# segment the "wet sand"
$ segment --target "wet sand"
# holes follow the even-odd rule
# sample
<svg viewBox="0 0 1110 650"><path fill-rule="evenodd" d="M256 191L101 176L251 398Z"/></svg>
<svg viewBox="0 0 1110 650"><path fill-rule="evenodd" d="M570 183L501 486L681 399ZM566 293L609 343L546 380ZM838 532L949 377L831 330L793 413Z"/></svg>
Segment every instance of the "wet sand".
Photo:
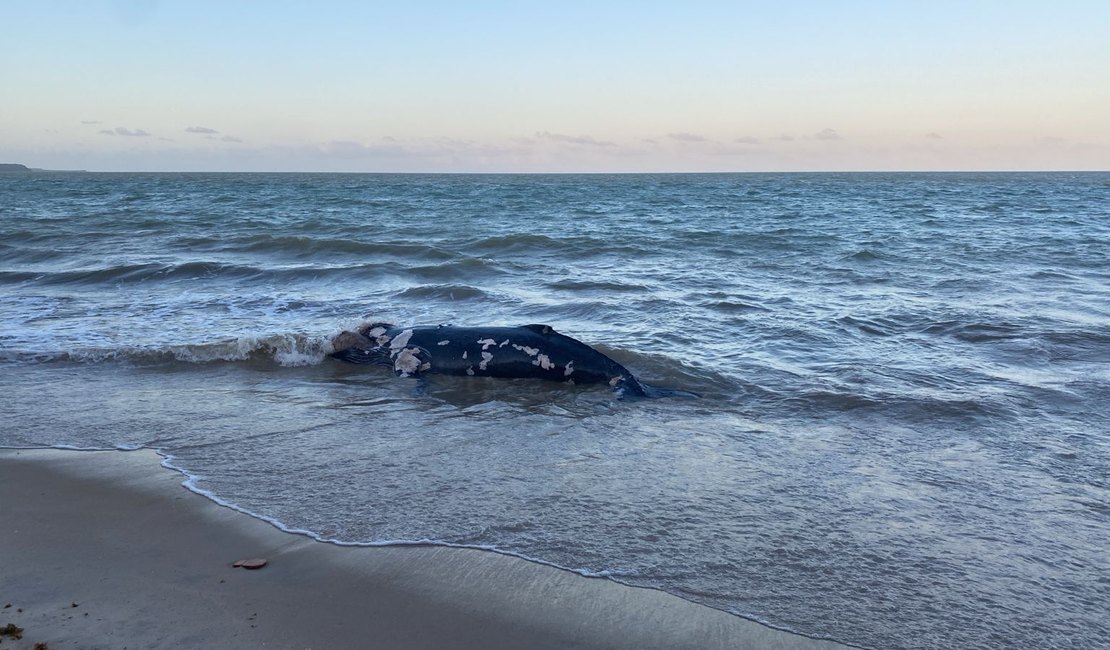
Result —
<svg viewBox="0 0 1110 650"><path fill-rule="evenodd" d="M829 649L846 647L779 631L651 589L634 588L490 552L429 546L397 547L342 547L283 532L269 524L221 506L182 487L182 475L162 467L154 452L84 452L53 450L0 450L0 628L11 622L24 630L21 641L2 636L0 648L29 648L40 642L52 650L71 648L630 648ZM264 557L269 564L255 571L232 567L235 560Z"/></svg>

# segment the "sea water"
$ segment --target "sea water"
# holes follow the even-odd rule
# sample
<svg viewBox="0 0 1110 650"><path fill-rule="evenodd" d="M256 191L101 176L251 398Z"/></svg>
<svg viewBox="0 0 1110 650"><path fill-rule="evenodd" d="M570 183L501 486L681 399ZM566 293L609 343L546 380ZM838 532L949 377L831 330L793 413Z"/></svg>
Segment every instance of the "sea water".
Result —
<svg viewBox="0 0 1110 650"><path fill-rule="evenodd" d="M665 592L789 630L872 648L1110 648L1110 174L373 175L24 173L0 175L0 446L156 449L202 494L287 528L340 544L436 543L485 548ZM700 399L619 400L608 388L466 377L396 378L388 368L349 365L326 357L329 337L369 319L405 324L512 325L543 323L597 347L649 383L695 391Z"/></svg>

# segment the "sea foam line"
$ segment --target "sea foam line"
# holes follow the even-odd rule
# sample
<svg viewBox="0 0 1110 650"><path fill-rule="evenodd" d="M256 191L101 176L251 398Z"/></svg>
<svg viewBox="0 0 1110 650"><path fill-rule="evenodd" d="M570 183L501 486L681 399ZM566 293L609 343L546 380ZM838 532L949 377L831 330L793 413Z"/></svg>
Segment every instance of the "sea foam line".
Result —
<svg viewBox="0 0 1110 650"><path fill-rule="evenodd" d="M276 518L254 512L198 486L196 482L204 477L175 464L176 456L158 449L151 449L163 459L160 466L177 472L186 478L181 485L194 493L210 500L218 505L265 522L286 533L306 536L317 542L343 547L435 546L491 552L574 573L587 578L606 579L625 586L662 592L690 602L758 623L770 628L818 640L835 640L830 637L808 635L761 619L755 616L730 609L718 608L654 586L636 584L619 579L639 575L635 570L605 569L597 571L585 568L573 568L505 549L492 545L462 544L427 538L415 540L380 540L365 542L354 542L328 538L308 529L290 526Z"/></svg>

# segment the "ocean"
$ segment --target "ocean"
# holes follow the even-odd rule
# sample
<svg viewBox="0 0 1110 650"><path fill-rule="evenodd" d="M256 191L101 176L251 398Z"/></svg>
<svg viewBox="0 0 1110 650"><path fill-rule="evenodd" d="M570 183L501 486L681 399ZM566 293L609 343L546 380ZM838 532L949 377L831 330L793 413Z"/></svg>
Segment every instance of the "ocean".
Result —
<svg viewBox="0 0 1110 650"><path fill-rule="evenodd" d="M671 594L785 629L873 649L1110 648L1110 173L994 173L594 175L161 174L42 173L0 174L0 446L158 450L193 491L292 531L340 544L441 544L483 548ZM547 324L602 351L651 384L697 392L700 398L619 399L608 387L466 377L398 378L388 368L347 364L325 356L331 336L366 321L459 326Z"/></svg>

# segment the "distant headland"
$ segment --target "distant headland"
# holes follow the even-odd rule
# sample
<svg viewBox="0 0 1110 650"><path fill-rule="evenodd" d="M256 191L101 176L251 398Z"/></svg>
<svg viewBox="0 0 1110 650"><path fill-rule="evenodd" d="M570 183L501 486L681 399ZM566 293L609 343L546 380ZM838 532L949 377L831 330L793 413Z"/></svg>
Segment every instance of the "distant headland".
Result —
<svg viewBox="0 0 1110 650"><path fill-rule="evenodd" d="M0 163L0 173L22 173L45 172L78 171L85 171L83 170L62 170L52 169L32 168L22 164L14 163Z"/></svg>

